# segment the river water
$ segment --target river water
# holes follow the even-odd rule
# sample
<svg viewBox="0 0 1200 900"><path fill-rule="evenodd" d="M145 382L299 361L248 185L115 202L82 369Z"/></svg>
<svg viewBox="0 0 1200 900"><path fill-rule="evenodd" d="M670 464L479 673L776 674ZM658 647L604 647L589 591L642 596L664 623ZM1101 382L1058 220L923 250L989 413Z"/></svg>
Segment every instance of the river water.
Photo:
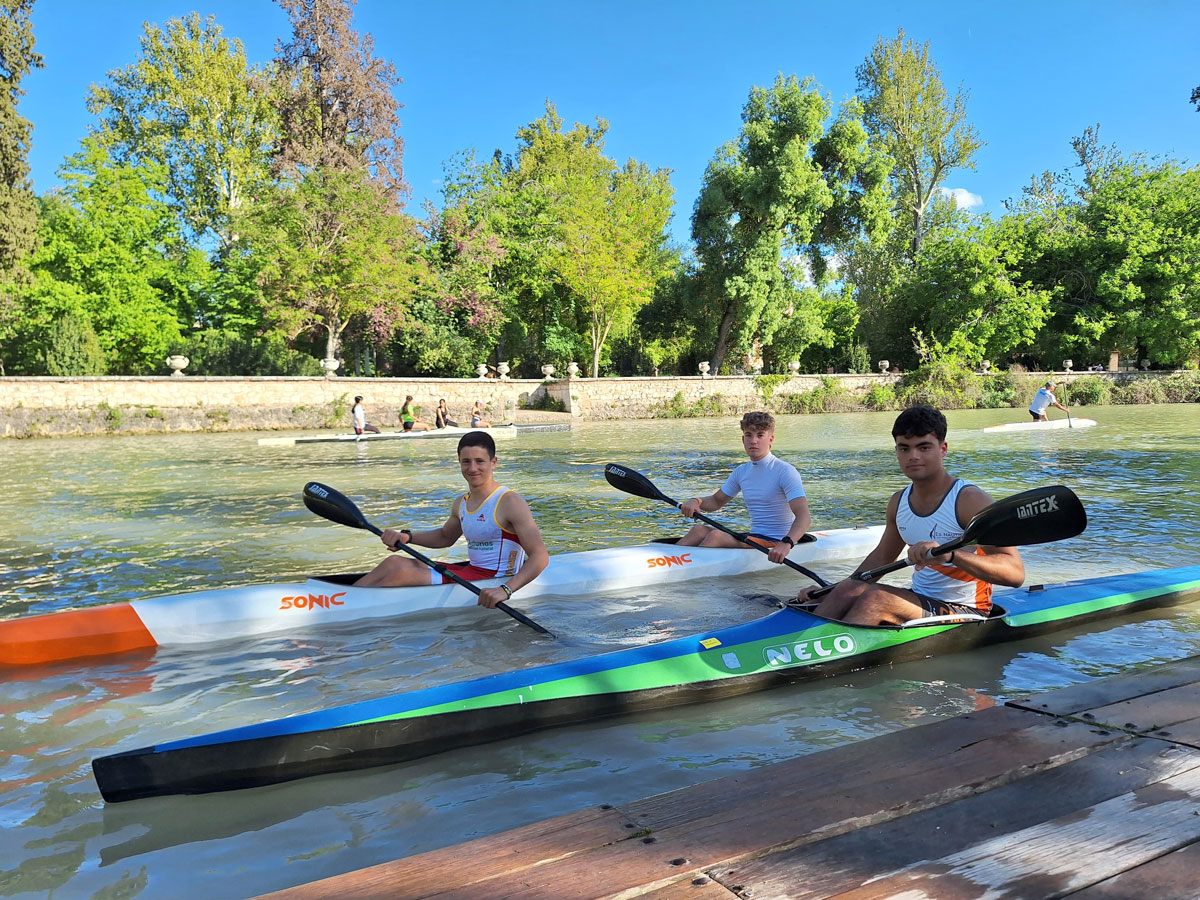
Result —
<svg viewBox="0 0 1200 900"><path fill-rule="evenodd" d="M784 569L753 581L713 580L614 594L513 601L560 636L546 641L502 615L470 608L89 664L0 674L0 897L240 899L446 845L602 802L616 803L983 707L1014 697L1200 653L1200 608L1193 606L1116 620L1031 641L859 673L725 701L561 729L394 766L223 794L103 804L91 776L90 760L97 755L414 688L661 640L757 617L770 610L766 595L787 596L804 582ZM368 517L382 525L430 527L442 522L461 483L451 441L259 447L252 433L8 441L0 444L0 618L182 591L367 568L382 555L374 536L317 519L299 501L306 480L321 480L355 499ZM1083 499L1092 523L1084 536L1023 551L1030 583L1195 563L1200 511L1200 405L1088 409L1101 424L1089 430L984 435L981 427L1020 417L1015 410L952 412L948 467L999 497L1041 484L1066 483ZM603 480L602 464L616 460L647 474L669 496L691 497L715 488L743 457L735 419L577 424L570 433L524 435L500 445L498 478L529 498L552 553L632 543L684 530L671 507L617 493ZM903 484L890 449L891 413L781 418L774 450L803 472L816 525L828 527L880 521L889 494ZM737 500L720 515L745 527ZM857 561L823 568L827 578L846 574Z"/></svg>

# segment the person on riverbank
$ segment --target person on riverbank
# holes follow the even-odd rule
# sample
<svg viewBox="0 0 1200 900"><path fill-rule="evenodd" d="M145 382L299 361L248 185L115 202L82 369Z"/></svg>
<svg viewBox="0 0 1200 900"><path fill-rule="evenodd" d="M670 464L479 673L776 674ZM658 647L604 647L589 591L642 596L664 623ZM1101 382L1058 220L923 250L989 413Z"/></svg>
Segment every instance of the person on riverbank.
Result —
<svg viewBox="0 0 1200 900"><path fill-rule="evenodd" d="M546 567L549 557L541 534L527 503L520 495L496 482L494 476L498 462L494 439L485 432L477 431L463 435L458 442L458 459L461 473L469 488L468 493L455 499L448 518L439 528L422 531L385 529L380 537L384 545L394 551L404 543L436 549L451 547L463 536L467 540L469 562L446 566L466 580L478 580L499 577L507 578L503 584L481 590L477 604L490 608L508 599L521 587L534 580ZM355 583L364 586L401 586L445 583L450 580L418 560L407 556L394 556L386 559Z"/></svg>
<svg viewBox="0 0 1200 900"><path fill-rule="evenodd" d="M1024 565L1016 547L977 546L974 550L959 549L940 556L930 556L930 550L962 537L967 523L993 500L978 487L945 471L947 422L942 412L929 406L915 406L903 411L896 419L892 431L898 464L912 484L893 494L888 505L885 529L878 545L855 570L856 574L894 562L908 546L907 558L915 567L909 589L849 578L838 583L814 610L819 615L857 625L897 625L920 617L955 614L986 615L991 611L992 585L1019 587L1025 579ZM809 595L817 588L803 589L796 600L803 605L813 602Z"/></svg>
<svg viewBox="0 0 1200 900"><path fill-rule="evenodd" d="M1035 395L1028 410L1034 421L1047 421L1046 411L1051 405L1069 414L1067 407L1059 403L1053 391L1056 383L1048 381L1038 391Z"/></svg>
<svg viewBox="0 0 1200 900"><path fill-rule="evenodd" d="M368 423L366 419L365 409L363 405L363 397L360 395L354 398L354 404L352 408L352 421L355 434L360 435L364 433L380 433L380 428Z"/></svg>
<svg viewBox="0 0 1200 900"><path fill-rule="evenodd" d="M741 492L751 519L751 534L770 548L768 560L781 564L812 523L801 476L795 468L771 454L771 447L775 438L775 419L767 412L748 412L741 419L742 442L749 460L736 468L720 489L703 498L692 498L680 505L680 513L692 519L698 511L713 512L722 508ZM747 545L726 533L697 522L677 544L681 546L701 546L751 549Z"/></svg>
<svg viewBox="0 0 1200 900"><path fill-rule="evenodd" d="M476 400L471 411L471 427L476 428L486 428L490 427L490 423L483 418L484 410L481 401Z"/></svg>
<svg viewBox="0 0 1200 900"><path fill-rule="evenodd" d="M449 418L449 414L446 400L443 398L439 400L438 406L435 412L435 424L436 428L441 429L448 427L457 427L457 422Z"/></svg>
<svg viewBox="0 0 1200 900"><path fill-rule="evenodd" d="M407 432L414 431L427 431L431 430L431 426L417 417L413 403L413 395L407 395L404 403L401 408L400 413L403 431Z"/></svg>

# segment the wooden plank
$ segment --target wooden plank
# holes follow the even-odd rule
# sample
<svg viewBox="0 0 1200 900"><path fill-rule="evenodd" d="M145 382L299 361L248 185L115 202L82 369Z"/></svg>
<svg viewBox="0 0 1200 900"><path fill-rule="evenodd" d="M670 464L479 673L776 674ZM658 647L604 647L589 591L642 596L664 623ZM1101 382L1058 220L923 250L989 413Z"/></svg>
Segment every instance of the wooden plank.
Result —
<svg viewBox="0 0 1200 900"><path fill-rule="evenodd" d="M1154 731L1149 733L1149 737L1159 738L1165 741L1176 743L1194 748L1200 748L1200 718L1196 718L1186 722L1176 723L1168 728Z"/></svg>
<svg viewBox="0 0 1200 900"><path fill-rule="evenodd" d="M859 887L879 872L896 870L962 849L997 835L1011 833L1089 806L1200 766L1200 754L1161 744L1153 740L1136 740L961 800L824 841L727 867L714 866L709 873L725 884L745 889L756 900L817 900Z"/></svg>
<svg viewBox="0 0 1200 900"><path fill-rule="evenodd" d="M1090 709L1200 681L1200 657L1191 657L1149 669L1117 675L1067 687L1056 691L1009 700L1007 705L1028 710L1059 715L1072 715Z"/></svg>
<svg viewBox="0 0 1200 900"><path fill-rule="evenodd" d="M1192 844L1070 895L1070 900L1130 900L1136 898L1148 900L1194 900L1200 892L1200 842Z"/></svg>
<svg viewBox="0 0 1200 900"><path fill-rule="evenodd" d="M717 881L702 875L683 880L663 887L624 895L628 897L639 897L645 900L738 900L738 895L728 889Z"/></svg>
<svg viewBox="0 0 1200 900"><path fill-rule="evenodd" d="M623 811L639 825L659 829L705 816L719 807L755 803L776 793L780 782L787 782L791 791L805 794L826 789L842 778L847 771L858 771L870 776L899 761L951 752L969 744L1044 723L1045 719L1026 710L997 706L966 715L892 732L866 740L836 747L665 793L622 804Z"/></svg>
<svg viewBox="0 0 1200 900"><path fill-rule="evenodd" d="M1040 717L1041 725L956 747L952 751L869 773L848 768L841 777L804 791L787 781L775 781L769 797L759 792L752 801L711 808L705 817L510 874L447 889L436 895L440 900L550 900L590 900L633 896L687 878L700 877L712 866L758 856L936 806L1084 756L1104 746L1131 738L1076 723L1057 726ZM391 898L430 897L428 891L411 891L408 885L394 884Z"/></svg>
<svg viewBox="0 0 1200 900"><path fill-rule="evenodd" d="M585 850L629 838L638 828L618 809L605 805L540 821L495 835L385 863L265 895L273 900L313 900L317 898L354 898L364 900L397 897L397 885L403 885L406 896L430 896L450 886L458 886L501 874L511 874Z"/></svg>
<svg viewBox="0 0 1200 900"><path fill-rule="evenodd" d="M1033 900L1056 900L1200 840L1200 816L1195 814L1200 800L1200 767L1060 818L975 844L969 848L878 877L858 889L835 895L839 900L894 900L901 897L929 900Z"/></svg>
<svg viewBox="0 0 1200 900"><path fill-rule="evenodd" d="M1091 709L1079 715L1080 717L1127 730L1145 732L1157 730L1194 719L1200 709L1200 682L1177 687Z"/></svg>

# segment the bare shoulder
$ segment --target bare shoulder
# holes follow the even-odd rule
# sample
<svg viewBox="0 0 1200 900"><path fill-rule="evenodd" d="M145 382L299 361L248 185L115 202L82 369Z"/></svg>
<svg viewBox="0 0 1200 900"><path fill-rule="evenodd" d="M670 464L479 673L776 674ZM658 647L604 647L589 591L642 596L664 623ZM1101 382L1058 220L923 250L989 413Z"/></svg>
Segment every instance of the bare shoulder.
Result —
<svg viewBox="0 0 1200 900"><path fill-rule="evenodd" d="M500 498L497 510L503 523L515 523L525 520L532 521L532 512L526 500L520 494L510 489Z"/></svg>
<svg viewBox="0 0 1200 900"><path fill-rule="evenodd" d="M966 485L959 493L956 504L956 513L961 525L964 524L981 511L992 504L994 500L987 492L974 485Z"/></svg>

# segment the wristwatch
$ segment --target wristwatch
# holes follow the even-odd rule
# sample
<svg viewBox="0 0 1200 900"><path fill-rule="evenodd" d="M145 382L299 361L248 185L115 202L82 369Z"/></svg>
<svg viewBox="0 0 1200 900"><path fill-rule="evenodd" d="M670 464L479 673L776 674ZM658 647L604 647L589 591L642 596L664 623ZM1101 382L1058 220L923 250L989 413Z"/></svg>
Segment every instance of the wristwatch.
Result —
<svg viewBox="0 0 1200 900"><path fill-rule="evenodd" d="M788 546L795 547L795 541L786 535L780 539L780 542L787 542Z"/></svg>
<svg viewBox="0 0 1200 900"><path fill-rule="evenodd" d="M498 586L505 592L507 600L512 598L513 591L507 583L502 583Z"/></svg>

